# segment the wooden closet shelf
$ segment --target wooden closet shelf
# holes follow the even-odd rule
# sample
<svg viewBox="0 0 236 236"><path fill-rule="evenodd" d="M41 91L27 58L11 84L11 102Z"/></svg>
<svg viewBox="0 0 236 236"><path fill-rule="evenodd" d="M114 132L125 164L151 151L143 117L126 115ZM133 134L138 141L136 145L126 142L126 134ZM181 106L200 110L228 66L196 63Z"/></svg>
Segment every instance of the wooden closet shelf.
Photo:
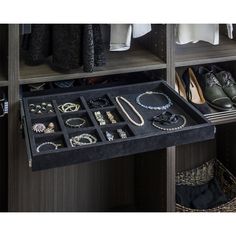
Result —
<svg viewBox="0 0 236 236"><path fill-rule="evenodd" d="M82 70L67 74L59 73L53 70L46 64L38 66L28 66L21 62L20 67L20 84L26 84L33 83L54 81L61 80L65 80L91 77L108 75L144 71L162 69L166 68L166 64L156 56L148 51L146 50L140 49L138 50L122 52L109 52L107 58L107 62L106 66L96 68L96 71L91 73L83 72Z"/></svg>
<svg viewBox="0 0 236 236"><path fill-rule="evenodd" d="M192 43L184 45L176 45L176 60L175 64L177 67L203 64L230 61L236 60L236 41L232 40L227 37L222 35L220 38L220 44L218 45L213 45L209 43L205 42L199 42L194 44Z"/></svg>

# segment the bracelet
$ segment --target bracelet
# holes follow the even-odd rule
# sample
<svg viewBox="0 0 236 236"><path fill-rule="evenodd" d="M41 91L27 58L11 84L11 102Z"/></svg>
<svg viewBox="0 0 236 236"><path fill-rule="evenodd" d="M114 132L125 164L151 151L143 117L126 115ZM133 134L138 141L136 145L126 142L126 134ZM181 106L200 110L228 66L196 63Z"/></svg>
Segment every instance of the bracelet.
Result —
<svg viewBox="0 0 236 236"><path fill-rule="evenodd" d="M34 84L29 84L28 86L30 87L30 91L36 91L43 90L43 86L44 87L46 83L38 83Z"/></svg>
<svg viewBox="0 0 236 236"><path fill-rule="evenodd" d="M140 114L130 102L123 97L121 96L117 96L115 99L117 103L121 109L127 117L131 123L137 126L143 126L144 124L144 120L143 118ZM140 123L138 123L132 119L121 104L119 100L119 99L123 100L128 106L129 104L129 106L138 117L140 119Z"/></svg>
<svg viewBox="0 0 236 236"><path fill-rule="evenodd" d="M172 104L171 100L166 94L157 92L149 91L146 92L141 94L136 98L136 102L141 106L147 109L156 110L167 110ZM165 105L161 106L153 106L142 104L140 100L141 98L142 97L146 95L160 95L164 97L167 101L167 103Z"/></svg>
<svg viewBox="0 0 236 236"><path fill-rule="evenodd" d="M88 103L91 109L92 108L100 108L109 106L110 103L109 102L107 98L103 97L104 98L99 97L99 98L90 99L88 102Z"/></svg>
<svg viewBox="0 0 236 236"><path fill-rule="evenodd" d="M117 123L117 122L114 117L114 115L110 112L112 111L106 111L106 114L111 123L113 124Z"/></svg>
<svg viewBox="0 0 236 236"><path fill-rule="evenodd" d="M77 136L75 136L70 139L70 143L72 147L87 145L93 144L97 142L97 138L90 134L85 133ZM85 140L89 142L84 142L81 140Z"/></svg>
<svg viewBox="0 0 236 236"><path fill-rule="evenodd" d="M61 113L72 112L73 112L79 111L80 107L80 104L70 103L64 103L66 104L59 105L58 108Z"/></svg>
<svg viewBox="0 0 236 236"><path fill-rule="evenodd" d="M126 132L121 129L117 129L117 133L118 133L121 139L127 138L127 136Z"/></svg>
<svg viewBox="0 0 236 236"><path fill-rule="evenodd" d="M70 118L65 121L65 124L70 127L73 128L78 128L82 126L86 123L86 120L82 118L76 117L78 118ZM78 122L82 122L81 123L77 123L76 125L77 120Z"/></svg>
<svg viewBox="0 0 236 236"><path fill-rule="evenodd" d="M153 120L152 124L154 127L164 131L173 131L181 129L186 126L187 121L185 117L185 116L177 114L173 114L170 112L163 112L163 113L157 116L154 116L152 120ZM177 124L180 120L181 118L183 123L176 127L167 127L174 124ZM158 122L159 124L159 125L157 124Z"/></svg>
<svg viewBox="0 0 236 236"><path fill-rule="evenodd" d="M60 88L68 88L72 87L75 81L73 80L66 80L62 81L58 81L54 82L54 86L55 85Z"/></svg>
<svg viewBox="0 0 236 236"><path fill-rule="evenodd" d="M61 147L61 144L56 144L52 142L45 142L41 144L36 148L37 153L38 152L40 152L40 148L42 148L42 147L47 145L55 147L54 148L54 150L57 150L60 145Z"/></svg>
<svg viewBox="0 0 236 236"><path fill-rule="evenodd" d="M97 112L94 112L95 117L97 121L98 121L100 126L105 125L106 125L106 122L103 116L100 111L95 111Z"/></svg>

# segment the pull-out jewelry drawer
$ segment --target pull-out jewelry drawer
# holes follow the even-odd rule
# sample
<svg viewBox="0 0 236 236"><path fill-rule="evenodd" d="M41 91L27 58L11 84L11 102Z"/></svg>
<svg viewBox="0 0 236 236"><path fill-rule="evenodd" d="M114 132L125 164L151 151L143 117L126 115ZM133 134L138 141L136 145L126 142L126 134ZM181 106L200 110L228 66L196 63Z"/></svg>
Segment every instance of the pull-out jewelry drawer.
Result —
<svg viewBox="0 0 236 236"><path fill-rule="evenodd" d="M29 158L29 163L33 170L39 170L87 162L102 160L118 157L124 157L133 154L166 148L167 147L197 142L214 138L214 133L215 127L204 118L195 108L190 105L163 81L157 81L138 84L99 89L33 97L26 97L22 99L22 118L24 126L26 145ZM138 126L140 117L133 111L136 110L144 120ZM117 103L117 96L124 98L128 103L121 99L119 100L122 106ZM170 126L167 125L170 120L172 122ZM160 126L158 120L161 116Z"/></svg>

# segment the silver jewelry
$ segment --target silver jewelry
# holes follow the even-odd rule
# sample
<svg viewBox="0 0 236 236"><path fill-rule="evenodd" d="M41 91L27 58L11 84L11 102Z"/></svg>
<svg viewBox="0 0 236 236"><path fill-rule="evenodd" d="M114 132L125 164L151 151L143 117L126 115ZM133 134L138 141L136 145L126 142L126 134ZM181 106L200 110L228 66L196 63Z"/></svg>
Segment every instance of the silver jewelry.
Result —
<svg viewBox="0 0 236 236"><path fill-rule="evenodd" d="M144 120L142 116L140 114L130 102L123 97L121 96L117 96L115 99L117 103L120 107L121 109L127 117L131 123L137 126L143 126L144 124ZM123 100L126 104L130 106L130 107L133 111L138 117L140 119L140 123L138 123L132 119L121 104L119 100L119 99Z"/></svg>
<svg viewBox="0 0 236 236"><path fill-rule="evenodd" d="M41 144L36 148L37 153L38 152L40 152L40 149L44 146L48 145L54 147L54 150L57 150L60 145L61 147L61 144L56 144L52 142L45 142Z"/></svg>
<svg viewBox="0 0 236 236"><path fill-rule="evenodd" d="M93 144L97 142L97 138L90 134L85 133L77 136L75 136L70 139L70 143L72 147L87 145ZM84 141L82 140L86 140L86 142Z"/></svg>
<svg viewBox="0 0 236 236"><path fill-rule="evenodd" d="M69 112L74 112L79 111L80 107L80 104L72 103L64 103L66 104L59 105L58 108L60 111L60 112L64 113Z"/></svg>
<svg viewBox="0 0 236 236"><path fill-rule="evenodd" d="M158 122L154 121L153 120L152 125L157 128L164 131L173 131L181 129L186 126L187 121L185 117L186 116L181 115L177 115L183 119L183 124L177 127L171 128L164 127L158 126L156 123Z"/></svg>
<svg viewBox="0 0 236 236"><path fill-rule="evenodd" d="M117 122L114 117L114 115L110 112L112 111L106 111L106 114L111 123L113 124L117 123Z"/></svg>
<svg viewBox="0 0 236 236"><path fill-rule="evenodd" d="M29 108L35 108L35 104L29 104Z"/></svg>
<svg viewBox="0 0 236 236"><path fill-rule="evenodd" d="M70 118L65 121L65 124L70 127L73 128L78 128L82 126L86 123L86 120L82 118L78 117L74 118ZM74 122L81 122L76 124Z"/></svg>
<svg viewBox="0 0 236 236"><path fill-rule="evenodd" d="M103 116L100 111L96 111L95 113L94 111L94 114L96 118L96 119L99 123L100 126L105 125L106 125L106 123Z"/></svg>
<svg viewBox="0 0 236 236"><path fill-rule="evenodd" d="M52 108L52 104L50 103L49 103L45 106L51 108Z"/></svg>
<svg viewBox="0 0 236 236"><path fill-rule="evenodd" d="M32 130L37 133L43 133L44 132L46 128L44 124L42 123L37 123L32 126Z"/></svg>
<svg viewBox="0 0 236 236"><path fill-rule="evenodd" d="M171 100L166 94L158 92L148 91L146 92L141 94L136 98L136 102L141 106L147 109L156 110L167 110L172 104ZM161 106L154 106L142 104L140 100L141 98L142 97L146 95L160 95L164 97L167 101L167 103L165 105Z"/></svg>
<svg viewBox="0 0 236 236"><path fill-rule="evenodd" d="M106 137L108 141L113 141L114 139L114 135L107 131L106 132Z"/></svg>
<svg viewBox="0 0 236 236"><path fill-rule="evenodd" d="M121 129L117 129L117 133L118 133L121 139L127 138L127 136L126 132Z"/></svg>

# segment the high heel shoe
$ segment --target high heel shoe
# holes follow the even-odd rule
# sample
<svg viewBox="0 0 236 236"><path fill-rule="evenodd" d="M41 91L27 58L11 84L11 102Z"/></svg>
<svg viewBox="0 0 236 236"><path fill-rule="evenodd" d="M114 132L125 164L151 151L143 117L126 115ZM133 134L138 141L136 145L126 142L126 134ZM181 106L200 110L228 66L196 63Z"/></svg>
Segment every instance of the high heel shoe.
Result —
<svg viewBox="0 0 236 236"><path fill-rule="evenodd" d="M206 114L210 113L210 108L207 104L205 98L204 98L202 90L192 69L190 68L189 68L183 73L182 80L183 80L185 84L187 100L201 112L201 113Z"/></svg>
<svg viewBox="0 0 236 236"><path fill-rule="evenodd" d="M186 92L185 90L185 86L183 82L179 76L177 72L175 72L175 91L179 93L177 94L180 94L183 98L187 100Z"/></svg>

